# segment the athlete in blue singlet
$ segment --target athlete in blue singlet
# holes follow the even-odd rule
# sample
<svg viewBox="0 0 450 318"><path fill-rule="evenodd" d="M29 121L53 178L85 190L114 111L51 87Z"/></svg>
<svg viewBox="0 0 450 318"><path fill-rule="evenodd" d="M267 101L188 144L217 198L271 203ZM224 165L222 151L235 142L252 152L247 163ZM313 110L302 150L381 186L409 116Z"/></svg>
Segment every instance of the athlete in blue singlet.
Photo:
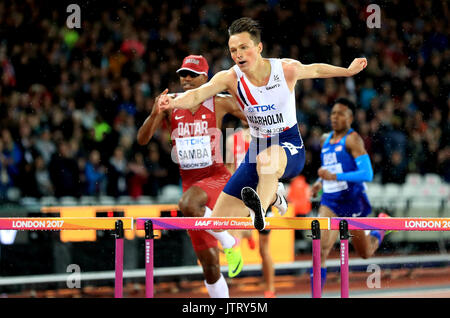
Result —
<svg viewBox="0 0 450 318"><path fill-rule="evenodd" d="M351 128L355 106L349 99L339 98L335 102L331 112L331 120L332 132L322 137L324 141L321 151L321 157L322 167L318 170L319 179L312 187L312 194L314 198L322 188L323 192L319 212L319 217L365 217L371 213L371 206L365 191L364 182L372 181L373 173L370 159L365 149L362 138ZM385 231L374 230L366 235L365 231L351 231L352 236L352 244L359 255L364 258L372 256L383 240ZM338 231L321 231L321 263L322 289L326 279L326 268L325 263L328 255L337 239ZM389 217L383 213L378 217Z"/></svg>

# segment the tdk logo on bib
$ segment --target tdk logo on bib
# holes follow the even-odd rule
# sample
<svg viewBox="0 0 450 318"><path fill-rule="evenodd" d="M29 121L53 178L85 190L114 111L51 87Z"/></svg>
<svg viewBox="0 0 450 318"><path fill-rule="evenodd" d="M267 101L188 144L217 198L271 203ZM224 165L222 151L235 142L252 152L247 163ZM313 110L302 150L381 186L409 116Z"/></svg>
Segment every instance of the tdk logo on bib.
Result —
<svg viewBox="0 0 450 318"><path fill-rule="evenodd" d="M275 105L273 104L271 105L267 105L249 106L247 107L247 111L251 113L256 112L264 112L272 110L276 110Z"/></svg>

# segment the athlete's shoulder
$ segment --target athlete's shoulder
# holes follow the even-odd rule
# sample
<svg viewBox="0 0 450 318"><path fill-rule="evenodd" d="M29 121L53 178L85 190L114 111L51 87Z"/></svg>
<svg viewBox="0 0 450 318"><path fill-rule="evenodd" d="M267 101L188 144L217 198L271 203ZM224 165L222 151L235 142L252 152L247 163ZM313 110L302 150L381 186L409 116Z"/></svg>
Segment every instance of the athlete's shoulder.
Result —
<svg viewBox="0 0 450 318"><path fill-rule="evenodd" d="M350 132L347 137L347 140L353 141L357 141L362 140L362 138L358 132L354 130Z"/></svg>
<svg viewBox="0 0 450 318"><path fill-rule="evenodd" d="M282 58L281 61L282 66L285 76L286 80L295 80L297 79L299 70L302 64L298 61L294 59L288 58Z"/></svg>
<svg viewBox="0 0 450 318"><path fill-rule="evenodd" d="M321 146L323 146L325 142L331 134L331 132L327 132L329 133L323 133L320 139Z"/></svg>
<svg viewBox="0 0 450 318"><path fill-rule="evenodd" d="M364 141L360 135L357 132L353 131L348 135L346 139L345 146L348 152L350 152L354 158L358 157L362 155L367 154L367 150L366 150Z"/></svg>
<svg viewBox="0 0 450 318"><path fill-rule="evenodd" d="M221 87L226 91L229 90L234 87L236 82L237 82L237 75L235 71L231 68L230 69L217 72L211 79L209 82L209 85L215 85Z"/></svg>
<svg viewBox="0 0 450 318"><path fill-rule="evenodd" d="M291 58L281 58L280 60L283 67L283 69L294 69L302 65L299 61Z"/></svg>
<svg viewBox="0 0 450 318"><path fill-rule="evenodd" d="M237 78L236 72L235 71L232 66L229 69L220 71L216 73L213 77L213 78L227 80L232 80Z"/></svg>
<svg viewBox="0 0 450 318"><path fill-rule="evenodd" d="M332 132L327 132L322 134L320 140L322 141L320 142L325 142L332 134Z"/></svg>
<svg viewBox="0 0 450 318"><path fill-rule="evenodd" d="M361 147L364 148L364 142L362 138L357 131L353 131L347 135L345 143L346 147L346 148L350 149L361 148Z"/></svg>

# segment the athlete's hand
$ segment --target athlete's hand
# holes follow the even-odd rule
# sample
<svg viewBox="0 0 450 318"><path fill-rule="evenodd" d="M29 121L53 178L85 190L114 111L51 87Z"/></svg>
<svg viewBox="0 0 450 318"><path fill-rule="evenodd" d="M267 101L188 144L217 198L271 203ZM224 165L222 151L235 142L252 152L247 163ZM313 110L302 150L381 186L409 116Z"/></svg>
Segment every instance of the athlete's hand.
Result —
<svg viewBox="0 0 450 318"><path fill-rule="evenodd" d="M322 187L322 183L318 181L314 183L311 188L311 195L314 199L317 196L320 191Z"/></svg>
<svg viewBox="0 0 450 318"><path fill-rule="evenodd" d="M324 180L336 180L336 175L321 167L318 171L318 176Z"/></svg>
<svg viewBox="0 0 450 318"><path fill-rule="evenodd" d="M367 66L367 59L365 58L355 58L348 68L347 68L350 73L350 76L352 76L359 73L360 72Z"/></svg>
<svg viewBox="0 0 450 318"><path fill-rule="evenodd" d="M167 95L168 89L165 90L165 91L158 96L156 103L159 112L160 111L164 111L173 108L171 104L171 98Z"/></svg>
<svg viewBox="0 0 450 318"><path fill-rule="evenodd" d="M158 115L162 110L159 106L159 102L161 98L162 95L166 95L168 93L168 89L165 89L164 91L155 98L155 101L152 109L152 113L155 115Z"/></svg>

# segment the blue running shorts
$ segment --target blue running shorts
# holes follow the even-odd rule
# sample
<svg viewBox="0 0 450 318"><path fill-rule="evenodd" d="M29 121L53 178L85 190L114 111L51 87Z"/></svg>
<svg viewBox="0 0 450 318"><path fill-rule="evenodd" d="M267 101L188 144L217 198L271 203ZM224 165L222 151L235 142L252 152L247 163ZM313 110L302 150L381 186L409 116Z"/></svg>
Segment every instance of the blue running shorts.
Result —
<svg viewBox="0 0 450 318"><path fill-rule="evenodd" d="M365 192L358 192L360 193L351 196L340 199L336 199L330 200L323 196L321 200L321 205L327 206L329 208L339 217L365 217L372 212L370 202Z"/></svg>
<svg viewBox="0 0 450 318"><path fill-rule="evenodd" d="M243 161L230 179L223 190L227 194L235 197L241 200L241 188L248 186L252 188L256 191L257 184L259 179L256 168L256 157L259 153L272 145L278 144L283 147L287 156L287 165L281 180L291 179L299 175L303 169L305 162L305 151L302 139L297 124L276 136L269 138L256 138L252 137L249 148Z"/></svg>

